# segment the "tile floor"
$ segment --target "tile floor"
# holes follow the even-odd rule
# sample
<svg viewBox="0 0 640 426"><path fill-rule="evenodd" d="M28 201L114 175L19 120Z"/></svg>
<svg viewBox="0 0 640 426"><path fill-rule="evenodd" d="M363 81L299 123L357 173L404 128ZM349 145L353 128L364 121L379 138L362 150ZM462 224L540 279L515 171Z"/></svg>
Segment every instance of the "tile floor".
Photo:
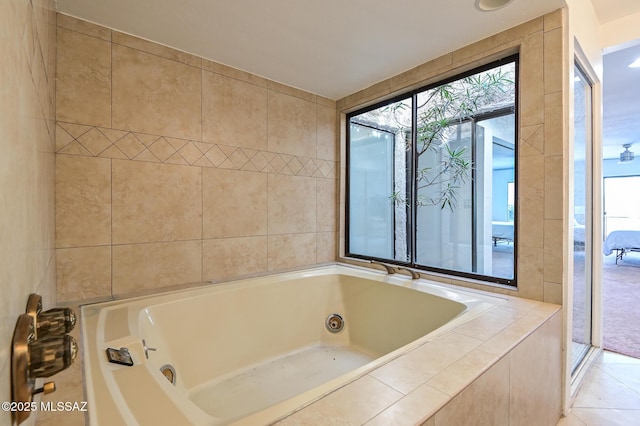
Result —
<svg viewBox="0 0 640 426"><path fill-rule="evenodd" d="M624 426L640 424L640 359L633 358L606 351L604 351L588 373L567 417L560 420L557 426Z"/></svg>

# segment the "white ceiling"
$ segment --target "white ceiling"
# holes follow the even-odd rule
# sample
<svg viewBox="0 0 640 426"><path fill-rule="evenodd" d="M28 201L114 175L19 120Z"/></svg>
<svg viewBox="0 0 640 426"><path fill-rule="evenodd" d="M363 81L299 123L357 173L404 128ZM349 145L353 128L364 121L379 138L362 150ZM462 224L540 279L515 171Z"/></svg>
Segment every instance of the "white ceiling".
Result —
<svg viewBox="0 0 640 426"><path fill-rule="evenodd" d="M636 0L591 0L599 20L601 23L605 23L633 14L640 12L640 1Z"/></svg>
<svg viewBox="0 0 640 426"><path fill-rule="evenodd" d="M475 7L475 0L327 0L321 1L281 0L56 0L59 11L115 29L154 41L332 99L338 99L432 59L563 6L564 0L514 0L512 4L494 12L480 12Z"/></svg>
<svg viewBox="0 0 640 426"><path fill-rule="evenodd" d="M280 0L56 0L56 7L61 12L144 38L332 99L338 99L446 53L564 6L564 0L515 0L508 6L493 12L480 12L475 7L475 0L326 0L322 1ZM640 120L635 115L640 109L640 69L630 70L626 65L640 55L640 47L636 46L604 56L604 130L605 158L615 158L622 149L622 143L635 143L636 151L640 156ZM605 23L640 11L640 0L591 0L601 22Z"/></svg>

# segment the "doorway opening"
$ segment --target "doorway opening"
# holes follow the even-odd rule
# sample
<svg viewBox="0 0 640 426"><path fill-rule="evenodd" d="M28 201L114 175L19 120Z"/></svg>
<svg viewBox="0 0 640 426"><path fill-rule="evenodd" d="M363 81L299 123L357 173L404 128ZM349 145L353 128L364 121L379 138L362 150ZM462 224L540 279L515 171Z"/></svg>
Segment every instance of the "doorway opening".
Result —
<svg viewBox="0 0 640 426"><path fill-rule="evenodd" d="M602 344L605 349L640 359L640 311L637 307L637 302L640 298L640 159L636 158L634 152L640 150L640 125L637 115L640 105L640 69L630 65L640 57L640 43L617 49L612 49L603 56L603 149L602 153L603 197L603 233L598 237L602 239L603 254L602 287Z"/></svg>

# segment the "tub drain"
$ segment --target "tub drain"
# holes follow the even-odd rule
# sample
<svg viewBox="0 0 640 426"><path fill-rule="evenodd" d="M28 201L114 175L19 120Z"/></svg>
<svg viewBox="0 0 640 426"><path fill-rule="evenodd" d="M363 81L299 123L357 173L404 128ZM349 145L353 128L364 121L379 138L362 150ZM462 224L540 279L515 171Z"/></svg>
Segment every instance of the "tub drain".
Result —
<svg viewBox="0 0 640 426"><path fill-rule="evenodd" d="M337 333L341 331L344 327L345 323L343 317L338 314L332 314L327 317L325 323L326 327L329 332L333 333Z"/></svg>

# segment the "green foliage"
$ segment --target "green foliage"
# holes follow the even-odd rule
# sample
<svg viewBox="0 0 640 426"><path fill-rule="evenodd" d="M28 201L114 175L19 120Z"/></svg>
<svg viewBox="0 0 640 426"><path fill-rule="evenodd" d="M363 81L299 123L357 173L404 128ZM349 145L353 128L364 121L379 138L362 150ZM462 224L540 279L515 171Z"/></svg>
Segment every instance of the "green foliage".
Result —
<svg viewBox="0 0 640 426"><path fill-rule="evenodd" d="M438 86L418 94L416 148L418 159L417 164L421 164L420 157L431 152L441 159L438 164L416 170L418 196L417 207L434 206L447 207L452 210L457 206L459 189L468 182L472 165L468 160L468 147L451 148L450 143L460 124L479 113L488 112L514 103L514 83L512 71L500 67ZM385 112L391 114L396 124L403 128L401 116L406 116L406 110L410 106L400 102L387 107ZM400 193L394 193L389 198L398 206L407 202ZM407 140L407 150L411 150L411 140ZM419 191L427 188L431 191ZM425 197L425 193L432 194Z"/></svg>
<svg viewBox="0 0 640 426"><path fill-rule="evenodd" d="M501 68L497 68L492 70L463 78L434 88L422 93L418 98L418 123L417 128L418 156L430 149L438 149L442 143L446 143L446 137L452 126L459 123L468 118L498 105L513 102L511 89L514 83L510 74Z"/></svg>

